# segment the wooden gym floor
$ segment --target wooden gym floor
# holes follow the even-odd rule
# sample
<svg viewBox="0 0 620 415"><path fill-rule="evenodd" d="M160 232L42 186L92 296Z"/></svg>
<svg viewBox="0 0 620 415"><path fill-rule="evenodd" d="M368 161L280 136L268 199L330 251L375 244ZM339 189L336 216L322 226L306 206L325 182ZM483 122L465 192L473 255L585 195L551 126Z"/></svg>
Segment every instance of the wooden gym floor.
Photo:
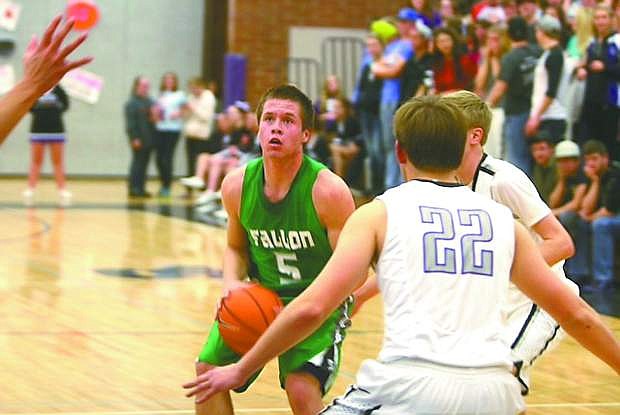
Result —
<svg viewBox="0 0 620 415"><path fill-rule="evenodd" d="M192 211L179 196L183 189L173 188L174 197L168 201L155 199L128 204L124 182L118 181L69 181L70 188L74 193L73 205L67 208L57 208L55 190L51 181L43 181L39 187L34 207L26 208L20 199L25 180L1 179L2 197L0 201L0 331L0 414L60 414L171 415L193 413L193 403L185 397L180 384L193 378L193 362L203 343L213 317L215 304L220 292L221 261L225 237L224 230L192 220ZM533 391L527 399L530 414L620 414L620 377L568 338L557 349L540 360L533 373ZM363 359L376 356L381 344L382 325L381 302L376 298L367 305L355 319L347 337L341 373L328 399L343 392ZM272 362L247 394L233 395L238 414L289 414L286 397L277 384L276 367ZM592 304L613 314L618 302L617 292L615 297L590 298ZM605 320L620 337L620 318L605 315Z"/></svg>

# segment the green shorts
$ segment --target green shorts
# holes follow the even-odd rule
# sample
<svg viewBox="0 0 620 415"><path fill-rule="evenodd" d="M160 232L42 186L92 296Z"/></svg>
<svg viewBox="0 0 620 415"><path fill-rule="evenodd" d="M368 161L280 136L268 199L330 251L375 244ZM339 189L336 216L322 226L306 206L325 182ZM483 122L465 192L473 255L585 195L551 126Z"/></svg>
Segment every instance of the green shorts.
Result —
<svg viewBox="0 0 620 415"><path fill-rule="evenodd" d="M331 314L321 327L310 336L278 357L280 386L284 389L285 381L289 374L295 372L305 372L314 376L320 383L323 395L327 393L335 380L341 361L341 346L345 336L345 330L350 326L350 312L352 308L352 302L350 298ZM223 366L237 362L241 358L227 346L220 334L217 320L212 327L207 340L197 360L215 366ZM251 385L261 371L253 375L246 384L234 391L243 392Z"/></svg>

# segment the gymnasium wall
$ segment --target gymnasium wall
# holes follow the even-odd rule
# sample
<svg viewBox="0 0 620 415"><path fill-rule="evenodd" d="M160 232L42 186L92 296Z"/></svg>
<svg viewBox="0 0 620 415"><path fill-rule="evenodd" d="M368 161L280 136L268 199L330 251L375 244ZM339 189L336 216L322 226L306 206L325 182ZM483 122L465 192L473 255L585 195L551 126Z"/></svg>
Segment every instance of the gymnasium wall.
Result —
<svg viewBox="0 0 620 415"><path fill-rule="evenodd" d="M273 0L266 1L244 0L229 0L229 52L245 54L248 60L247 91L249 100L254 106L263 92L275 84L284 81L278 78L278 68L289 55L289 29L294 26L366 29L371 20L390 14L395 15L400 8L411 3L405 0Z"/></svg>
<svg viewBox="0 0 620 415"><path fill-rule="evenodd" d="M204 12L204 0L96 0L101 13L100 23L92 30L88 40L78 55L94 55L96 60L84 69L104 77L104 86L98 103L92 105L75 99L71 99L71 109L64 115L69 139L66 148L66 168L69 175L106 175L125 176L128 169L129 150L124 129L123 106L128 98L132 80L138 74L145 74L152 82L152 95L156 94L162 72L175 70L180 76L181 85L184 89L187 79L201 73ZM0 56L0 64L13 63L17 77L21 76L21 57L32 34L41 32L54 15L64 10L67 0L12 0L22 6L21 16L16 31L11 33L15 37L16 48L13 54L7 58ZM26 116L0 149L0 175L26 174L29 163L28 131L31 117ZM182 140L177 149L175 168L177 174L185 174L184 150ZM46 161L44 172L51 172L50 163Z"/></svg>

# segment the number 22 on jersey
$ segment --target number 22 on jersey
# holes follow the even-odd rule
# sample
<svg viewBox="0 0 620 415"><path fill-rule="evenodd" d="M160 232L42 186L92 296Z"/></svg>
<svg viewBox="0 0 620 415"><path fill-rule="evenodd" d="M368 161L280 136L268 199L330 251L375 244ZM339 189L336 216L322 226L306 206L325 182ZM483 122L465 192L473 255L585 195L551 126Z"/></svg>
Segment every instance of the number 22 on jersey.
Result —
<svg viewBox="0 0 620 415"><path fill-rule="evenodd" d="M421 223L432 225L433 230L423 234L424 268L424 273L470 274L484 276L493 276L493 251L480 247L481 243L491 242L493 238L493 231L491 219L487 211L479 209L458 209L455 217L450 210L438 207L420 206ZM457 254L461 256L460 269L457 259Z"/></svg>

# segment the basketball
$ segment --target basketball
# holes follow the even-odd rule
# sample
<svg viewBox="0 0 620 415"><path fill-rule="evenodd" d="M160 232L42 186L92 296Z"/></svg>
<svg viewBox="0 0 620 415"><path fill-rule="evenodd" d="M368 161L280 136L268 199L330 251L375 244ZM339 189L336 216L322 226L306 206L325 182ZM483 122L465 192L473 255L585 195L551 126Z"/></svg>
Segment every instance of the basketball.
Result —
<svg viewBox="0 0 620 415"><path fill-rule="evenodd" d="M235 352L241 355L245 354L254 344L275 318L283 306L279 296L274 292L258 284L232 290L221 301L216 318L219 323L219 330L226 344Z"/></svg>

